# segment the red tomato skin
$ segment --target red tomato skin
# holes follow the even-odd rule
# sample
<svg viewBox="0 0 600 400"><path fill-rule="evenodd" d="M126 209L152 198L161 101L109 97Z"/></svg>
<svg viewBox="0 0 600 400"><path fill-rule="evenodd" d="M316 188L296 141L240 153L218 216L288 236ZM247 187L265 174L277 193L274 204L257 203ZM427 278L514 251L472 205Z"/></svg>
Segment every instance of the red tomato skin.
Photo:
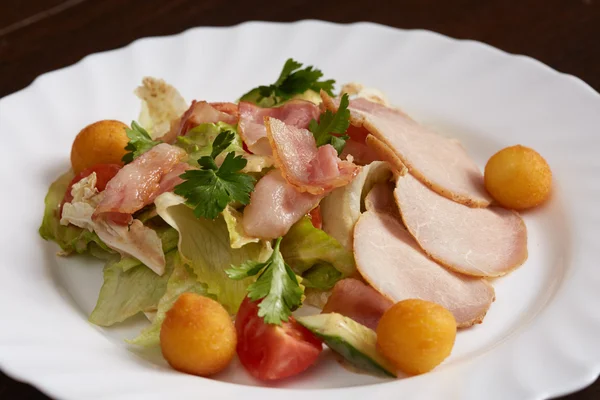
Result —
<svg viewBox="0 0 600 400"><path fill-rule="evenodd" d="M236 319L235 325L238 336L237 353L242 364L251 375L260 380L267 381L279 380L299 374L315 363L322 350L322 342L305 328L300 325L291 317L288 322L282 322L281 326L265 324L258 314L258 304L246 298L240 307Z"/></svg>
<svg viewBox="0 0 600 400"><path fill-rule="evenodd" d="M320 205L319 205L309 212L309 216L314 227L318 229L322 229L322 218L320 210Z"/></svg>
<svg viewBox="0 0 600 400"><path fill-rule="evenodd" d="M104 190L107 184L116 174L121 168L121 166L117 164L98 164L82 171L73 178L69 184L65 193L61 207L61 213L63 204L69 202L73 199L71 191L73 185L89 175L93 172L96 172L97 180L96 187L100 192Z"/></svg>

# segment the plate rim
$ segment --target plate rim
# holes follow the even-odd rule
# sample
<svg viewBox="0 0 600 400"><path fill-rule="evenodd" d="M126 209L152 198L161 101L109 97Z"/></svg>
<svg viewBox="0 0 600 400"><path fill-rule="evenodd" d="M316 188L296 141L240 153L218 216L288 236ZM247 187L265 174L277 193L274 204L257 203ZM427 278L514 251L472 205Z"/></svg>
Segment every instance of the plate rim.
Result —
<svg viewBox="0 0 600 400"><path fill-rule="evenodd" d="M466 43L483 49L526 62L553 74L558 78L569 81L596 98L600 98L600 94L588 84L576 76L558 71L538 60L526 55L513 54L497 48L485 43L469 39L457 39L433 31L422 29L402 29L371 22L336 23L332 22L309 19L291 22L247 21L236 25L212 27L206 26L193 27L171 35L152 36L140 38L120 47L86 55L76 62L67 66L44 73L38 76L28 85L24 88L0 98L0 106L6 105L13 97L21 95L36 85L42 80L47 79L56 73L63 73L93 58L135 47L144 42L165 39L173 39L187 34L192 31L215 30L231 30L253 25L288 26L292 25L297 26L314 24L351 29L356 26L364 26L370 29L381 29L391 31L431 35L451 42ZM586 372L578 374L577 378L569 377L570 384L561 383L560 387L554 388L549 392L539 391L529 392L525 398L530 399L537 399L543 396L556 396L568 393L582 388L592 383L600 374L600 360L596 360L586 364ZM19 370L4 362L1 351L0 353L0 367L6 375L14 379L33 385L41 391L55 397L70 396L67 390L49 389L47 382L41 383L42 379L38 379L34 376ZM333 391L342 392L347 391L360 392L357 387L352 388L318 389L286 389L268 388L275 393L311 393L322 392L326 395L330 395ZM264 389L232 384L245 390L258 393ZM360 386L360 388L371 388L382 384ZM227 383L219 382L220 386ZM477 358L485 358L485 355ZM419 379L423 377L415 377Z"/></svg>

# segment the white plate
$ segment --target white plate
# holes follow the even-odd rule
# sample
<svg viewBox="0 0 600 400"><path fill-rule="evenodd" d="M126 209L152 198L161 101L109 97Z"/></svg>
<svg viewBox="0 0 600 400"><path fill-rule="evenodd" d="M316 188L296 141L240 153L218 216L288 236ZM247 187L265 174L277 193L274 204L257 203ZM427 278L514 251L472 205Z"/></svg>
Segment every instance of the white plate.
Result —
<svg viewBox="0 0 600 400"><path fill-rule="evenodd" d="M538 399L572 391L592 382L600 371L600 274L598 249L600 185L600 96L580 80L557 72L530 58L509 55L481 43L454 40L428 31L404 31L367 23L345 25L305 21L291 24L247 23L231 28L197 28L172 37L141 39L122 49L89 56L73 66L41 76L28 88L0 100L2 215L0 266L0 367L10 375L33 384L53 396L67 399L120 398L164 399L221 398L270 399L283 395L288 399L372 398L449 399ZM236 364L215 380L181 374L167 368L157 352L149 355L131 352L121 339L135 335L143 323L141 318L112 329L99 329L85 320L95 302L102 278L100 264L80 257L55 258L56 245L43 242L37 234L47 187L68 165L70 146L75 134L85 125L99 119L118 119L127 122L137 117L139 102L131 93L145 75L162 77L176 86L188 100L232 101L250 88L273 81L287 57L317 66L340 83L356 81L384 90L394 102L417 119L461 140L481 166L499 148L518 143L533 147L546 157L555 173L556 190L549 205L524 215L529 231L529 260L519 270L495 282L497 297L482 325L459 333L452 357L432 373L407 379L384 381L347 372L328 357L301 377L277 384L278 389L261 387Z"/></svg>

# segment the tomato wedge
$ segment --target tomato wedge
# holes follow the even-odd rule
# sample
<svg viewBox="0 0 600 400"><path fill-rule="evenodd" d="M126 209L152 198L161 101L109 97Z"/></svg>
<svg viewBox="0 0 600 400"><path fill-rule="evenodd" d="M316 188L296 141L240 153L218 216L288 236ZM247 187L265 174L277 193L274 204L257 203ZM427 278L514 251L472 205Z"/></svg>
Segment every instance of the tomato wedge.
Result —
<svg viewBox="0 0 600 400"><path fill-rule="evenodd" d="M237 354L242 364L250 374L259 379L265 381L277 380L293 376L305 370L315 362L322 350L322 342L305 328L300 325L291 317L288 322L283 322L281 326L266 324L258 314L258 303L246 298L241 305L237 315L235 324L238 337Z"/></svg>
<svg viewBox="0 0 600 400"><path fill-rule="evenodd" d="M311 220L313 226L318 229L322 229L322 218L320 210L320 205L312 209L308 214Z"/></svg>
<svg viewBox="0 0 600 400"><path fill-rule="evenodd" d="M69 184L65 193L61 207L61 213L63 203L71 202L73 198L71 194L71 190L73 185L94 172L96 173L97 179L96 188L97 186L98 191L103 191L108 183L116 174L121 168L121 166L117 164L98 164L82 171L73 178Z"/></svg>

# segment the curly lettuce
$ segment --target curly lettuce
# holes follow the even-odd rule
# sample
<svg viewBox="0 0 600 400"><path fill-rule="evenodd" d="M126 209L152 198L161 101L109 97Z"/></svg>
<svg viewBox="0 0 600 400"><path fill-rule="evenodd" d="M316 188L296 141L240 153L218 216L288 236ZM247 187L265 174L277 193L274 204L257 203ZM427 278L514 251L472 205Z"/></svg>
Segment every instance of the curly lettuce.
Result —
<svg viewBox="0 0 600 400"><path fill-rule="evenodd" d="M166 254L166 263L165 272L161 277L144 265L139 265L125 269L122 260L109 261L104 268L104 281L95 307L89 318L90 322L100 326L110 326L142 312L156 308L161 298L165 293L168 281L174 266L178 252L174 250Z"/></svg>
<svg viewBox="0 0 600 400"><path fill-rule="evenodd" d="M238 265L248 260L265 261L270 254L270 247L264 244L250 243L238 249L234 249L230 245L229 233L222 215L213 220L202 218L196 218L192 209L185 204L185 199L172 193L164 193L156 198L155 203L158 214L170 225L179 232L179 238L178 249L184 263L188 265L201 282L205 282L209 294L214 296L231 314L235 313L246 294L247 286L253 282L252 278L237 281L229 279L225 271L232 265Z"/></svg>
<svg viewBox="0 0 600 400"><path fill-rule="evenodd" d="M61 255L67 255L71 253L91 253L95 256L102 256L102 252L113 252L94 232L71 225L60 225L60 207L66 191L75 174L70 171L60 176L56 181L54 181L51 185L45 198L45 208L42 223L39 229L39 233L43 239L56 242L62 249Z"/></svg>
<svg viewBox="0 0 600 400"><path fill-rule="evenodd" d="M322 230L314 227L309 217L304 217L291 227L289 231L284 237L281 244L281 251L285 260L297 274L303 274L318 264L328 264L332 266L345 277L353 275L356 271L355 261L352 252L349 251L334 238Z"/></svg>

